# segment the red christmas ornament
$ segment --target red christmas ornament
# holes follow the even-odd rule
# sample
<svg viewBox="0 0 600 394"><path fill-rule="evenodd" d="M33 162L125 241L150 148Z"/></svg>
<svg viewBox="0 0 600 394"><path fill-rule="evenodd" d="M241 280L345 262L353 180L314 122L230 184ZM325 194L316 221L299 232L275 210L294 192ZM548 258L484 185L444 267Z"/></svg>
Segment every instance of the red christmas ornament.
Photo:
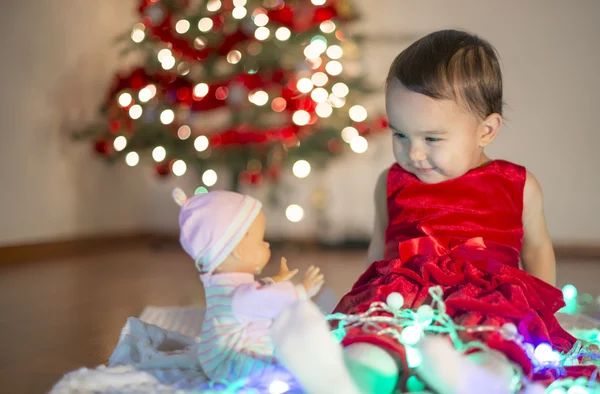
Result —
<svg viewBox="0 0 600 394"><path fill-rule="evenodd" d="M250 184L257 186L261 184L263 180L263 177L261 173L257 172L255 173L250 173L250 179L249 177Z"/></svg>
<svg viewBox="0 0 600 394"><path fill-rule="evenodd" d="M186 87L182 87L177 90L177 97L180 101L184 102L189 98L190 94L190 88Z"/></svg>
<svg viewBox="0 0 600 394"><path fill-rule="evenodd" d="M167 177L171 172L170 168L170 164L165 162L161 162L163 163L158 163L155 167L155 171L158 176L163 177Z"/></svg>
<svg viewBox="0 0 600 394"><path fill-rule="evenodd" d="M107 156L112 152L112 145L106 141L104 140L97 140L95 143L94 148L97 153L102 155Z"/></svg>
<svg viewBox="0 0 600 394"><path fill-rule="evenodd" d="M120 121L116 120L114 120L109 123L109 131L112 133L116 133L121 129L121 125Z"/></svg>

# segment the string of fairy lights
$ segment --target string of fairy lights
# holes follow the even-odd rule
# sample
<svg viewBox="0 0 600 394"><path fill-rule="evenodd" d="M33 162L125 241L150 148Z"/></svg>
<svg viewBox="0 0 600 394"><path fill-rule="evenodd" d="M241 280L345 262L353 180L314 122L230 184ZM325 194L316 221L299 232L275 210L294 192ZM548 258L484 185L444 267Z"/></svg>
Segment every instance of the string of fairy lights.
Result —
<svg viewBox="0 0 600 394"><path fill-rule="evenodd" d="M579 333L578 340L569 352L561 353L553 349L549 343L532 344L526 342L514 324L508 323L500 327L494 326L462 326L455 324L450 316L446 314L445 304L442 298L443 290L439 287L433 287L428 290L432 300L431 305L421 305L416 311L405 307L402 295L394 292L388 295L386 302L376 302L364 313L352 315L337 313L325 317L335 326L332 332L333 338L339 342L346 336L349 329L360 327L364 332L388 336L405 347L407 365L414 373L423 364L423 357L418 349L420 341L428 335L442 335L448 337L459 352L464 353L474 349L485 351L489 350L485 344L476 340L465 342L458 337L460 332L475 334L486 332L499 332L505 340L512 341L521 347L531 359L535 372L554 370L558 378L546 388L545 394L600 394L600 383L597 379L600 371L600 356L596 347L600 344L600 332L598 328ZM212 385L202 393L219 394L235 394L265 392L272 394L282 394L294 392L299 387L292 377L275 373L274 376L267 376L257 382L250 378L245 378L227 385ZM581 357L588 357L590 365L596 365L596 371L589 378L583 377L574 378L565 377L564 366L579 365ZM512 393L517 393L524 389L529 383L518 366L513 365L513 376L510 389ZM413 373L406 382L408 392L426 392L426 385L420 379L417 374ZM563 289L563 295L567 305L577 303L577 289L572 285L566 285Z"/></svg>

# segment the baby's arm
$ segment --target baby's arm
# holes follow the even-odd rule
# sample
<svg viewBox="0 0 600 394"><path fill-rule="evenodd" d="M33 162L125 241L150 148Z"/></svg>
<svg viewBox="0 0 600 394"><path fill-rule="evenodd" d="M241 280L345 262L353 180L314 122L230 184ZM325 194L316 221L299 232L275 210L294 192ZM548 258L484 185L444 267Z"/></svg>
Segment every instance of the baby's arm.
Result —
<svg viewBox="0 0 600 394"><path fill-rule="evenodd" d="M523 221L524 239L521 257L525 270L530 274L554 286L556 279L556 261L551 239L548 232L543 207L543 202L542 191L539 183L532 173L527 172L527 177L524 189L524 201L522 221Z"/></svg>
<svg viewBox="0 0 600 394"><path fill-rule="evenodd" d="M368 251L368 266L375 261L383 260L384 256L385 240L385 232L388 224L387 201L387 184L388 170L386 169L380 176L377 181L375 188L375 219L372 237Z"/></svg>

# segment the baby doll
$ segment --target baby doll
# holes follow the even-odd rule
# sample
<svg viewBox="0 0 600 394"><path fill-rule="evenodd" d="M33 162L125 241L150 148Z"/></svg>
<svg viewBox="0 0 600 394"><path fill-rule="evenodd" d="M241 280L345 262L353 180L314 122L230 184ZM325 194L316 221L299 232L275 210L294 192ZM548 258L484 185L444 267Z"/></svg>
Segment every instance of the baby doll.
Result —
<svg viewBox="0 0 600 394"><path fill-rule="evenodd" d="M324 283L324 278L317 267L310 266L301 284L295 285L289 281L298 271L288 269L286 261L282 257L280 273L274 277L257 281L254 275L259 275L268 262L271 255L269 244L264 241L265 219L260 202L251 197L227 191L215 191L195 195L188 199L181 189L175 189L172 196L182 208L179 216L180 242L184 249L194 260L205 289L207 307L197 355L199 362L207 376L214 381L230 381L249 376L257 376L270 370L277 365L270 333L274 319L287 307L298 301L313 298Z"/></svg>

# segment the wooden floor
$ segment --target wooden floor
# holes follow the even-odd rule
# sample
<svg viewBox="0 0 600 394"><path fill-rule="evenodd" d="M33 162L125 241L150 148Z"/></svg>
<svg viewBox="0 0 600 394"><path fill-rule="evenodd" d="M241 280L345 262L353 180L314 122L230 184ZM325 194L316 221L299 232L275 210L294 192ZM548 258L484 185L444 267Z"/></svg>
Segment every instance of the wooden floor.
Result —
<svg viewBox="0 0 600 394"><path fill-rule="evenodd" d="M203 305L204 299L198 277L191 261L179 248L171 246L159 249L142 246L116 252L96 253L92 255L52 261L0 265L0 393L45 393L66 372L82 367L93 367L107 362L127 317L136 316L148 305L162 306ZM363 270L366 261L364 251L309 250L287 249L273 252L273 261L265 274L272 274L281 256L286 255L290 266L303 269L312 264L321 266L325 274L328 288L339 298ZM598 296L597 278L600 278L600 261L565 262L559 264L559 285L572 282L583 292Z"/></svg>

